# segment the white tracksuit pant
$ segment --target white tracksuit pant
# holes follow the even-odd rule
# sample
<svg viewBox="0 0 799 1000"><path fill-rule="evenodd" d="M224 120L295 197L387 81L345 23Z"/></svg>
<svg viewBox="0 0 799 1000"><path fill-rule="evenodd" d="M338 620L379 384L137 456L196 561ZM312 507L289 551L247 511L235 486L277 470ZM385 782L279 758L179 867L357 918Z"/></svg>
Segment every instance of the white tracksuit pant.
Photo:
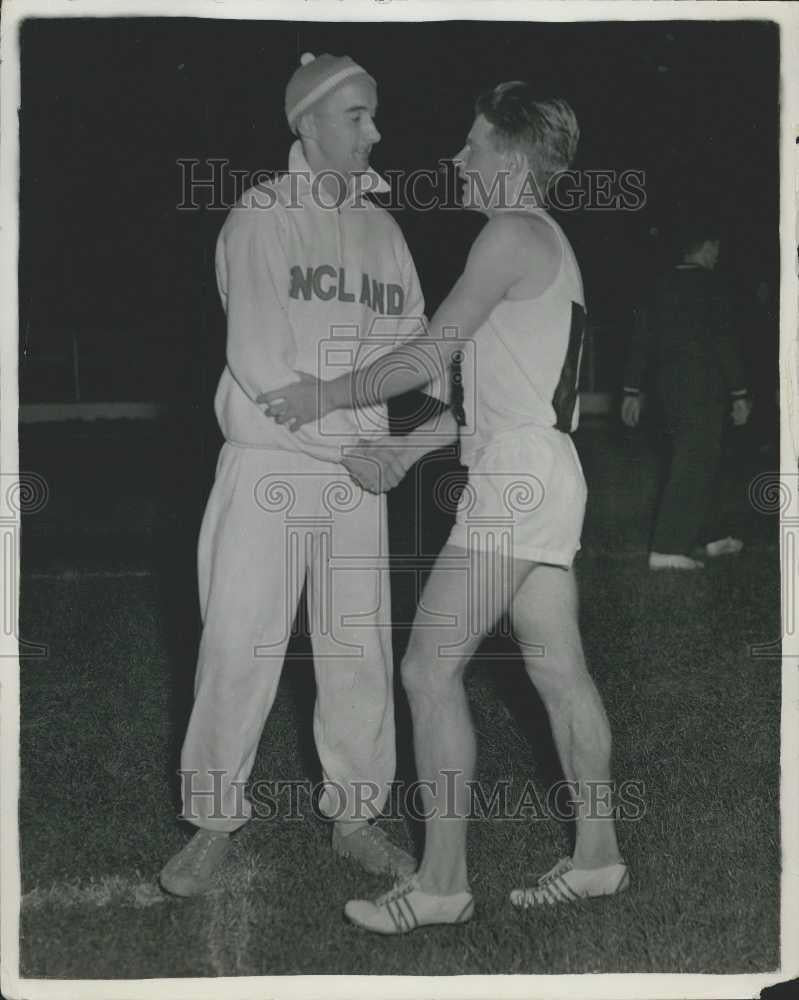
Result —
<svg viewBox="0 0 799 1000"><path fill-rule="evenodd" d="M291 452L224 444L200 533L198 560L203 629L195 685L195 701L181 756L184 817L202 827L222 831L236 830L253 814L241 790L251 771L263 728L273 703L298 602L306 578L317 690L313 729L325 781L335 783L323 795L319 806L329 817L350 820L358 818L358 803L370 799L378 811L385 802L395 769L395 749L387 537L385 497L363 492L338 465ZM270 780L302 777L268 774Z"/></svg>

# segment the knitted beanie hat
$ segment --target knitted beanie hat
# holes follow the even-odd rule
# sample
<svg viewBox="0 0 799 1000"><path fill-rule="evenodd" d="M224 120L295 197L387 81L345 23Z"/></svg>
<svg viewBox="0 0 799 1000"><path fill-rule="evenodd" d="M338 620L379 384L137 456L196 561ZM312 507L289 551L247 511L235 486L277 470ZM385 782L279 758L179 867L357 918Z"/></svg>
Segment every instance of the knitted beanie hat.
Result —
<svg viewBox="0 0 799 1000"><path fill-rule="evenodd" d="M296 120L316 102L342 84L357 76L364 76L377 86L374 79L348 56L333 56L329 54L323 54L317 57L310 53L304 53L300 60L301 64L293 74L286 87L285 102L285 111L289 126L293 132Z"/></svg>

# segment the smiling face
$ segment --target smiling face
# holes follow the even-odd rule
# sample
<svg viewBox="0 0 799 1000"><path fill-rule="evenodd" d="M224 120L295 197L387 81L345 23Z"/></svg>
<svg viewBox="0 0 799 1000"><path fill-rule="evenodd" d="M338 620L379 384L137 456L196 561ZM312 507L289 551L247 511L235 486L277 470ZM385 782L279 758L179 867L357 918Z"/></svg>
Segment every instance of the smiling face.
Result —
<svg viewBox="0 0 799 1000"><path fill-rule="evenodd" d="M318 102L299 125L309 165L316 172L335 171L348 182L356 174L368 170L371 149L381 138L374 122L377 106L377 90L371 81L365 76L348 82Z"/></svg>
<svg viewBox="0 0 799 1000"><path fill-rule="evenodd" d="M463 148L454 158L459 175L463 183L463 207L490 214L494 210L509 202L512 167L509 156L496 148L493 126L481 114L475 118Z"/></svg>

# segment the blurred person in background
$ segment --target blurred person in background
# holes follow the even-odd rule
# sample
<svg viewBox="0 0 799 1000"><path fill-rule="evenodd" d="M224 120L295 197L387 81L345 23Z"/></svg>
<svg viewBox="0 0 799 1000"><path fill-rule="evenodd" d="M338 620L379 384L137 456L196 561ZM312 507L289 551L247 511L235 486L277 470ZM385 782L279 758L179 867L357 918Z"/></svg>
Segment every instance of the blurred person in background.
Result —
<svg viewBox="0 0 799 1000"><path fill-rule="evenodd" d="M656 282L650 301L636 310L631 344L625 372L621 417L626 427L637 427L642 410L642 383L647 370L657 391L671 441L672 453L668 477L659 507L649 555L649 569L697 570L704 567L703 559L739 553L744 543L722 527L720 479L723 430L729 417L735 426L743 426L749 418L751 405L733 324L730 293L716 270L721 250L720 229L713 220L697 217L682 227L679 234L680 262L663 273Z"/></svg>

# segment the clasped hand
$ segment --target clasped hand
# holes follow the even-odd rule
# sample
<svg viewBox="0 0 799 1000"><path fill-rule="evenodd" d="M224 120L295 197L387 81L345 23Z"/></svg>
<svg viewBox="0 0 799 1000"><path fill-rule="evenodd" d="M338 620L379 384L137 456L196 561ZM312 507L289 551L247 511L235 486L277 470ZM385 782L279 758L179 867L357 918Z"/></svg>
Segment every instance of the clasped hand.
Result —
<svg viewBox="0 0 799 1000"><path fill-rule="evenodd" d="M404 477L410 464L407 451L396 438L387 436L374 440L360 439L356 445L347 447L342 463L354 481L370 493L382 493L394 488ZM300 381L258 395L256 402L265 407L264 414L293 432L302 426L324 416L327 411L322 391L322 381L304 372L297 372Z"/></svg>
<svg viewBox="0 0 799 1000"><path fill-rule="evenodd" d="M354 446L347 448L342 463L356 483L369 492L374 493L386 492L394 488L404 477L411 463L406 449L400 444L398 439L386 436L373 441L362 439Z"/></svg>

